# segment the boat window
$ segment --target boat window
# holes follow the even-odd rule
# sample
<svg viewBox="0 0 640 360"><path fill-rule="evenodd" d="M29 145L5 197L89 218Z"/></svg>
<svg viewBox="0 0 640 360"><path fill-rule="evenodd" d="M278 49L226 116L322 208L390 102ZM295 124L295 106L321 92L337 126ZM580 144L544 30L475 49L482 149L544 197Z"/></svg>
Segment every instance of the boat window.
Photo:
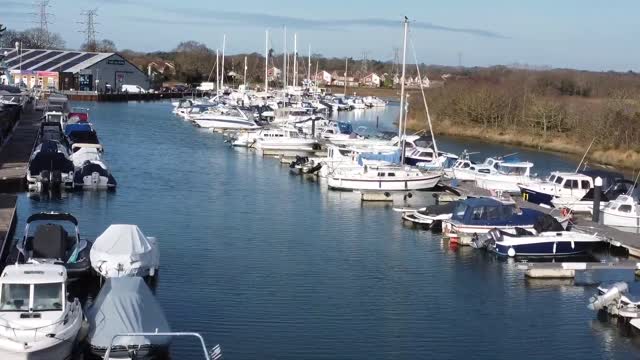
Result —
<svg viewBox="0 0 640 360"><path fill-rule="evenodd" d="M463 163L462 166L462 168L469 168L470 166L470 164L468 163Z"/></svg>
<svg viewBox="0 0 640 360"><path fill-rule="evenodd" d="M479 169L478 172L481 173L489 174L490 172L490 170L488 169Z"/></svg>
<svg viewBox="0 0 640 360"><path fill-rule="evenodd" d="M563 180L564 180L563 177L558 176L555 181L556 184L562 184Z"/></svg>
<svg viewBox="0 0 640 360"><path fill-rule="evenodd" d="M578 187L578 180L576 180L566 179L564 184L563 187L567 189L577 189Z"/></svg>
<svg viewBox="0 0 640 360"><path fill-rule="evenodd" d="M550 182L554 182L556 178L556 175L551 175L548 180Z"/></svg>
<svg viewBox="0 0 640 360"><path fill-rule="evenodd" d="M0 299L0 311L29 311L30 284L3 284Z"/></svg>
<svg viewBox="0 0 640 360"><path fill-rule="evenodd" d="M387 172L387 176L391 177L395 177L395 173L391 172L389 172L388 174Z"/></svg>
<svg viewBox="0 0 640 360"><path fill-rule="evenodd" d="M33 310L38 312L43 311L58 311L62 309L63 298L62 297L62 283L44 283L42 284L34 284L34 293Z"/></svg>
<svg viewBox="0 0 640 360"><path fill-rule="evenodd" d="M467 205L463 203L459 203L454 210L454 214L453 215L458 218L463 218L467 209Z"/></svg>
<svg viewBox="0 0 640 360"><path fill-rule="evenodd" d="M500 216L499 208L495 206L489 206L491 207L486 207L486 217L484 217L488 220L498 220Z"/></svg>
<svg viewBox="0 0 640 360"><path fill-rule="evenodd" d="M378 172L378 176L380 177L384 177L385 175L385 173L383 172Z"/></svg>
<svg viewBox="0 0 640 360"><path fill-rule="evenodd" d="M472 215L472 220L481 220L486 218L486 214L485 207L480 206L478 207L473 208Z"/></svg>
<svg viewBox="0 0 640 360"><path fill-rule="evenodd" d="M587 180L581 180L581 188L584 189L590 189L591 187L591 185L589 181Z"/></svg>
<svg viewBox="0 0 640 360"><path fill-rule="evenodd" d="M630 213L632 209L632 206L630 205L626 205L620 205L618 209L618 211L628 213Z"/></svg>
<svg viewBox="0 0 640 360"><path fill-rule="evenodd" d="M334 134L334 130L330 129L329 129L325 131L327 132L325 133L330 134Z"/></svg>

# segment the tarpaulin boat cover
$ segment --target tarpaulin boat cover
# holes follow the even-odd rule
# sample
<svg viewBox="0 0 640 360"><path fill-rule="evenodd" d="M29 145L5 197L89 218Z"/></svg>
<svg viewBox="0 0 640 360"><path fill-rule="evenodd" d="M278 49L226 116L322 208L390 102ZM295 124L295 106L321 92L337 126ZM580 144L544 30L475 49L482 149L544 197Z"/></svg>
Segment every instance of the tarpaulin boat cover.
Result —
<svg viewBox="0 0 640 360"><path fill-rule="evenodd" d="M87 317L90 327L88 338L92 347L106 349L111 343L113 336L120 333L160 332L169 332L170 328L163 311L149 288L141 277L126 277L124 278L109 278L100 291L94 303L87 311ZM113 342L113 346L142 346L147 345L168 346L171 338L156 336L151 337L137 336L119 337Z"/></svg>
<svg viewBox="0 0 640 360"><path fill-rule="evenodd" d="M100 151L96 148L81 148L71 155L75 167L80 167L87 161L100 160Z"/></svg>
<svg viewBox="0 0 640 360"><path fill-rule="evenodd" d="M398 150L394 152L384 153L361 153L358 157L358 164L362 166L363 164L363 160L371 160L384 161L392 164L396 164L400 163L400 158L401 152Z"/></svg>
<svg viewBox="0 0 640 360"><path fill-rule="evenodd" d="M115 224L110 226L95 240L90 252L90 258L92 266L96 271L106 277L141 276L147 275L150 268L157 269L159 265L159 250L155 238L145 236L137 225Z"/></svg>

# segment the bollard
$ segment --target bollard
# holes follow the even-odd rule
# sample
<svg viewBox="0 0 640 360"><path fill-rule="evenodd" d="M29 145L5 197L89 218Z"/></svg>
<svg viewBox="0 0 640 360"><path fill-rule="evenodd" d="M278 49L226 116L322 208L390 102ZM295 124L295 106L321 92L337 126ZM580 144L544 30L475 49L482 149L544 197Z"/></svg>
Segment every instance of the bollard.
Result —
<svg viewBox="0 0 640 360"><path fill-rule="evenodd" d="M603 182L601 177L596 177L594 183L594 194L593 205L592 220L594 223L598 223L599 221L600 206L601 190Z"/></svg>
<svg viewBox="0 0 640 360"><path fill-rule="evenodd" d="M315 120L316 122L315 118L313 119L312 120L312 138L315 138Z"/></svg>

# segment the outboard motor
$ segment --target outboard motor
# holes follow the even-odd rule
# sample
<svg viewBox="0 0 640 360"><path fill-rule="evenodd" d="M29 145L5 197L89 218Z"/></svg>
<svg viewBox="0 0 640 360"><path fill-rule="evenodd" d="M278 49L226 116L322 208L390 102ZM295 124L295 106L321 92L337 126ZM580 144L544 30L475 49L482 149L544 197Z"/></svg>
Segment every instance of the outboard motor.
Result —
<svg viewBox="0 0 640 360"><path fill-rule="evenodd" d="M603 295L595 296L590 298L590 303L586 306L591 310L598 311L614 303L619 300L624 293L628 292L628 287L627 283L623 282L617 282L612 285Z"/></svg>
<svg viewBox="0 0 640 360"><path fill-rule="evenodd" d="M100 174L97 172L92 172L91 177L91 181L92 185L98 185L99 183L100 178Z"/></svg>
<svg viewBox="0 0 640 360"><path fill-rule="evenodd" d="M60 188L62 184L62 175L60 171L52 171L50 175L50 181L51 189L53 190L60 189Z"/></svg>
<svg viewBox="0 0 640 360"><path fill-rule="evenodd" d="M50 172L47 170L43 170L40 172L40 176L41 190L43 191L47 191L49 190L50 180Z"/></svg>

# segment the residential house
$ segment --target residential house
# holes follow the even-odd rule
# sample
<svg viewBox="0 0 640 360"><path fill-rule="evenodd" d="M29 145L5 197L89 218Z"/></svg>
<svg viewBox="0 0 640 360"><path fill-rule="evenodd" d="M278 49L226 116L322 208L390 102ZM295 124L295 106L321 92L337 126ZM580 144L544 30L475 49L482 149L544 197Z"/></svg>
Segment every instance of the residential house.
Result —
<svg viewBox="0 0 640 360"><path fill-rule="evenodd" d="M330 85L332 82L333 78L332 74L324 70L322 70L316 74L312 75L312 80L319 84L324 85Z"/></svg>
<svg viewBox="0 0 640 360"><path fill-rule="evenodd" d="M280 79L281 77L282 71L276 67L274 66L272 67L271 67L267 70L268 78L269 81L275 81Z"/></svg>
<svg viewBox="0 0 640 360"><path fill-rule="evenodd" d="M374 73L370 73L362 78L360 80L361 85L369 87L380 87L382 82L382 80L380 76Z"/></svg>

